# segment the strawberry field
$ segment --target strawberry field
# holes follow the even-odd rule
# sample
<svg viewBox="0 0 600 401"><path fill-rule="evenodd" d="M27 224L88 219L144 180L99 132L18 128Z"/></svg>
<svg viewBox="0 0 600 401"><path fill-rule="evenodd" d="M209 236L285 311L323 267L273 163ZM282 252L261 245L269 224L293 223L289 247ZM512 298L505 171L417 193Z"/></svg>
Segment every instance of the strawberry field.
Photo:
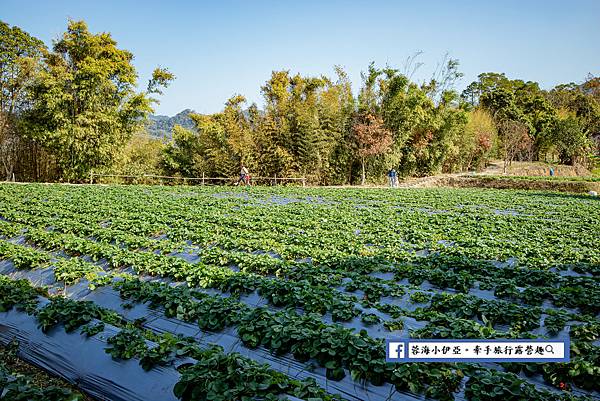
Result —
<svg viewBox="0 0 600 401"><path fill-rule="evenodd" d="M102 400L423 400L600 400L600 201L596 197L549 192L467 189L395 189L259 188L116 186L14 185L0 184L0 345L18 342L19 357L73 383L91 398ZM386 338L462 339L491 338L567 338L572 342L570 363L385 363ZM51 394L25 382L29 398L17 398L13 377L0 366L0 399L61 400L80 399L66 390L53 389Z"/></svg>

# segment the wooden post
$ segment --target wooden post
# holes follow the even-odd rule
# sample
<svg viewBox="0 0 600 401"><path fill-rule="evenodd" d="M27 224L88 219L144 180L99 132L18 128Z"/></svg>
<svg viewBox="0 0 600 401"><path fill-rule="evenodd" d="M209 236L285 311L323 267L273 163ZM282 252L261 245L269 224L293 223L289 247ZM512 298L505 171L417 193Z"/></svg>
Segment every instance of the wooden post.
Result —
<svg viewBox="0 0 600 401"><path fill-rule="evenodd" d="M205 184L205 180L204 182L205 176L204 171L202 174L202 184L204 187Z"/></svg>
<svg viewBox="0 0 600 401"><path fill-rule="evenodd" d="M274 184L276 187L277 183L277 176L278 175L274 174Z"/></svg>
<svg viewBox="0 0 600 401"><path fill-rule="evenodd" d="M90 170L90 184L93 184L93 174Z"/></svg>
<svg viewBox="0 0 600 401"><path fill-rule="evenodd" d="M304 188L306 185L306 179L304 176L302 179L302 184Z"/></svg>

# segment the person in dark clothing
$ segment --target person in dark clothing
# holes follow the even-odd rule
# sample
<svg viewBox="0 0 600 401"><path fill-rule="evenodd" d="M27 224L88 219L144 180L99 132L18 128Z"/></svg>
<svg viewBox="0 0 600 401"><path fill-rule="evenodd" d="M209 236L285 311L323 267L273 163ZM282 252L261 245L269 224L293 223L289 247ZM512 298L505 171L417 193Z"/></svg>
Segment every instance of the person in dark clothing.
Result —
<svg viewBox="0 0 600 401"><path fill-rule="evenodd" d="M389 180L389 186L393 188L397 186L397 173L395 169L393 168L389 170L387 175Z"/></svg>

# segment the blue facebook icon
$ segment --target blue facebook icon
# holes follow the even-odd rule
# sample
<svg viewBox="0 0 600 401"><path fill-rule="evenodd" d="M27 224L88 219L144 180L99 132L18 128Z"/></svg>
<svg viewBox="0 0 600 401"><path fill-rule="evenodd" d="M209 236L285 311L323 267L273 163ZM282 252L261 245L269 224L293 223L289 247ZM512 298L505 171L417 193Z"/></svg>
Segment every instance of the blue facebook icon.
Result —
<svg viewBox="0 0 600 401"><path fill-rule="evenodd" d="M388 345L388 356L389 358L398 359L402 359L405 357L404 354L404 342L389 342Z"/></svg>

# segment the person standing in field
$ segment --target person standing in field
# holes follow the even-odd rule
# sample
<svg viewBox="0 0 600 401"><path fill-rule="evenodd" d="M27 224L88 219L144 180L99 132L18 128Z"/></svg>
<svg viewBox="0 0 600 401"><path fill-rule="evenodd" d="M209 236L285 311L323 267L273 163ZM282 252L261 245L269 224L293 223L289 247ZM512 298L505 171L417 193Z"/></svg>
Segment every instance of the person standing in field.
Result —
<svg viewBox="0 0 600 401"><path fill-rule="evenodd" d="M240 177L236 185L238 185L241 183L244 185L249 185L249 171L242 163L240 173Z"/></svg>
<svg viewBox="0 0 600 401"><path fill-rule="evenodd" d="M394 188L397 184L397 173L395 169L393 168L389 170L387 176L388 174L389 183L390 187Z"/></svg>

